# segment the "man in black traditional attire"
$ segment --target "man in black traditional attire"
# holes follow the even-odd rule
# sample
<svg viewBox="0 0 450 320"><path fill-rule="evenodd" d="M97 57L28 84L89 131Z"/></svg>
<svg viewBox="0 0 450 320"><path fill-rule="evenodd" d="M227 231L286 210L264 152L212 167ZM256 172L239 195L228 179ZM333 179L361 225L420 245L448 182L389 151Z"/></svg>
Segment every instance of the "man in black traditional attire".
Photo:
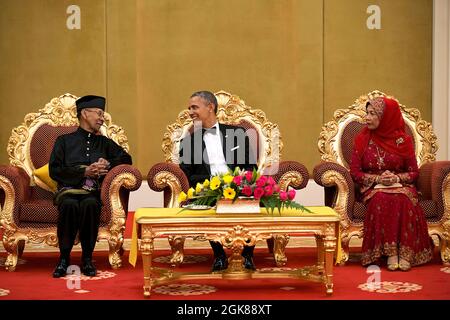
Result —
<svg viewBox="0 0 450 320"><path fill-rule="evenodd" d="M82 247L82 262L81 269L84 275L95 276L97 271L92 262L92 254L96 243L100 219L101 204L100 195L100 186L104 177L111 168L120 164L132 164L131 156L121 147L112 140L100 134L99 131L104 121L105 97L89 95L76 100L77 116L79 120L79 127L75 132L59 136L56 140L49 162L49 174L58 184L58 191L55 196L55 203L58 207L59 213L57 231L60 253L60 259L53 273L53 277L58 278L66 275L67 269L70 264L70 255L77 233Z"/></svg>

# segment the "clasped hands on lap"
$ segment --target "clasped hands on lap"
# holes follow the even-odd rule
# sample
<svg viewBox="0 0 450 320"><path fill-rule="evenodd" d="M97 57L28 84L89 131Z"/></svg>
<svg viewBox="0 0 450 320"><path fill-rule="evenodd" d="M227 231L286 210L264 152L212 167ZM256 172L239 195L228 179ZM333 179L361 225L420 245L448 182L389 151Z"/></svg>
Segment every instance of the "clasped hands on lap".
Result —
<svg viewBox="0 0 450 320"><path fill-rule="evenodd" d="M92 178L97 178L107 174L110 166L110 162L103 158L99 158L98 161L93 163L86 167L85 174L85 176Z"/></svg>
<svg viewBox="0 0 450 320"><path fill-rule="evenodd" d="M389 186L394 184L400 182L400 178L395 174L392 172L388 170L385 170L381 175L376 178L376 183L383 184L381 185Z"/></svg>

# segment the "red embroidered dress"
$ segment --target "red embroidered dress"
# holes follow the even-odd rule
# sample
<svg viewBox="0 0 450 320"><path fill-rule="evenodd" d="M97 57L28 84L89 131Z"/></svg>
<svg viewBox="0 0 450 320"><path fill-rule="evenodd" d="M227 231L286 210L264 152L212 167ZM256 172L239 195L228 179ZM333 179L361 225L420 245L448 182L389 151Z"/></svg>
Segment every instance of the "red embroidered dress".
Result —
<svg viewBox="0 0 450 320"><path fill-rule="evenodd" d="M414 183L418 176L418 168L410 137L405 136L403 119L398 118L401 114L398 105L395 101L384 98L379 128L372 130L364 129L356 138L350 166L350 172L360 191L360 200L364 202L367 209L364 224L364 235L362 247L362 264L367 265L377 261L383 256L398 256L408 261L412 266L428 262L432 259L432 246L423 210L418 204L418 195ZM399 176L401 187L375 189L377 177L387 170ZM387 143L384 136L383 147L375 141L381 138L376 136L377 130L385 128L387 118L390 122L391 128L397 126L398 131L394 131L393 140ZM392 118L391 106L398 108L397 115ZM404 148L400 151L396 150L396 144ZM385 118L386 113L391 115Z"/></svg>

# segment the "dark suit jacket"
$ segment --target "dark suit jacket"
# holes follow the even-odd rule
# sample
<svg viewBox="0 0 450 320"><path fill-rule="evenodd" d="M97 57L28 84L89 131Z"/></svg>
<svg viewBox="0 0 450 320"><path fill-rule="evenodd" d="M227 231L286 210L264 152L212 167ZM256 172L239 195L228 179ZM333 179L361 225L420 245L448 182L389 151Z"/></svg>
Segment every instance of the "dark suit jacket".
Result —
<svg viewBox="0 0 450 320"><path fill-rule="evenodd" d="M206 179L210 179L211 172L205 145L203 138L203 134L202 130L198 130L183 139L180 143L180 167L186 175L189 181L190 186L195 187L198 182L201 183ZM256 156L253 152L252 146L250 146L249 139L244 128L219 123L219 129L221 133L222 147L225 159L229 168L233 171L237 166L241 169L252 170L257 167L256 162Z"/></svg>

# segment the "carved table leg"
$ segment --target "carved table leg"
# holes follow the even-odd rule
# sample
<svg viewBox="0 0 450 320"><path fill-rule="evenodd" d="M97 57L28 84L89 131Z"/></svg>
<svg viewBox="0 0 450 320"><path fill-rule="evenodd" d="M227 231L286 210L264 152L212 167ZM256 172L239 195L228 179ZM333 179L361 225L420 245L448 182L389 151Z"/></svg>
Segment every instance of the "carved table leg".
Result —
<svg viewBox="0 0 450 320"><path fill-rule="evenodd" d="M218 239L212 239L216 241L219 240L224 247L231 248L232 254L228 260L229 262L228 267L222 275L223 278L244 279L251 278L252 272L249 270L245 269L243 265L244 259L242 256L242 252L245 246L255 246L257 239L254 235L250 234L248 229L238 225L230 229L226 235L222 236Z"/></svg>
<svg viewBox="0 0 450 320"><path fill-rule="evenodd" d="M324 242L325 256L325 277L326 293L330 296L333 292L333 271L334 255L336 248L336 242L337 240L335 232L335 224L329 222L326 226Z"/></svg>
<svg viewBox="0 0 450 320"><path fill-rule="evenodd" d="M142 226L141 235L142 233L142 238L140 242L139 248L142 254L144 277L144 284L143 288L145 297L150 297L153 283L152 274L152 255L154 248L154 240L149 227L148 229L144 226Z"/></svg>
<svg viewBox="0 0 450 320"><path fill-rule="evenodd" d="M287 262L287 258L285 254L285 248L287 245L290 238L290 236L286 234L278 234L273 236L274 240L274 248L273 253L274 251L274 257L277 267L281 267L285 265Z"/></svg>
<svg viewBox="0 0 450 320"><path fill-rule="evenodd" d="M242 242L236 242L238 243L233 243L232 250L232 254L229 258L229 263L227 271L229 273L240 273L244 271L245 271L243 267L243 262L244 258L242 257L242 253L244 245Z"/></svg>
<svg viewBox="0 0 450 320"><path fill-rule="evenodd" d="M184 259L184 247L185 237L181 236L169 236L168 240L171 247L172 253L172 258L171 256L170 262L172 266L176 266L182 263Z"/></svg>
<svg viewBox="0 0 450 320"><path fill-rule="evenodd" d="M315 235L316 242L317 248L317 265L319 272L319 274L323 274L324 270L324 260L325 254L324 247L323 236L319 235Z"/></svg>

